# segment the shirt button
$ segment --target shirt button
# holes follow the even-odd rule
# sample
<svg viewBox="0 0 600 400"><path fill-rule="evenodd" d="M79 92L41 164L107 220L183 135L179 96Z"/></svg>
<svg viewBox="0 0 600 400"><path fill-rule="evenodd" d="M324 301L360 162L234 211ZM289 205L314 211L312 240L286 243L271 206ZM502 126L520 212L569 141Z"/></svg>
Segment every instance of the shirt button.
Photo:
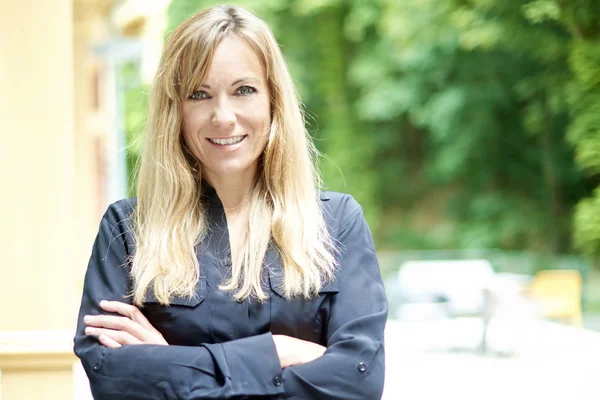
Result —
<svg viewBox="0 0 600 400"><path fill-rule="evenodd" d="M279 376L275 376L273 380L273 384L276 386L280 386L282 383L282 378Z"/></svg>
<svg viewBox="0 0 600 400"><path fill-rule="evenodd" d="M361 361L358 365L358 368L359 372L363 373L366 372L366 365L362 362Z"/></svg>
<svg viewBox="0 0 600 400"><path fill-rule="evenodd" d="M95 364L93 368L94 371L99 371L100 369L100 364Z"/></svg>

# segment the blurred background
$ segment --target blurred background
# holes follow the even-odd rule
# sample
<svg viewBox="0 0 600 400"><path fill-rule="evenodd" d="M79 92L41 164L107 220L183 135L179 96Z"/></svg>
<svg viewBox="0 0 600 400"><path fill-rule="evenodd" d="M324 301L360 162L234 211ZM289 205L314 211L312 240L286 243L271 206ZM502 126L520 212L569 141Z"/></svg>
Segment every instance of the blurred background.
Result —
<svg viewBox="0 0 600 400"><path fill-rule="evenodd" d="M597 0L239 0L230 3L248 7L268 22L280 43L306 109L308 128L323 156L322 167L326 189L349 192L362 204L374 237L390 303L386 343L388 364L384 399L493 398L596 399L592 362L600 351L600 4ZM189 14L222 2L182 0L0 0L0 156L3 191L0 290L3 317L0 321L0 399L88 399L87 384L71 352L74 323L87 261L100 218L109 203L135 194L135 170L145 129L147 96L166 36Z"/></svg>

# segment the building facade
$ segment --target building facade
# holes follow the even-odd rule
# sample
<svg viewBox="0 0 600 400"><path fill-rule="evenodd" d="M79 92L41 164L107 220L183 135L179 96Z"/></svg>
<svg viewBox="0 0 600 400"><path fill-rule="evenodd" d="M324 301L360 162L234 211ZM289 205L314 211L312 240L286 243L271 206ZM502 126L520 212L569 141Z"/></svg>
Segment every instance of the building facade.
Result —
<svg viewBox="0 0 600 400"><path fill-rule="evenodd" d="M41 399L48 400L89 399L87 383L71 347L85 270L100 218L109 203L126 195L126 178L122 106L119 101L116 73L119 64L124 58L139 57L143 49L136 38L145 32L147 14L160 12L156 7L145 12L140 4L153 2L102 0L31 0L24 2L1 0L0 6L0 131L2 138L0 153L2 191L0 212L4 227L0 244L0 301L2 312L0 320L0 399L5 400Z"/></svg>

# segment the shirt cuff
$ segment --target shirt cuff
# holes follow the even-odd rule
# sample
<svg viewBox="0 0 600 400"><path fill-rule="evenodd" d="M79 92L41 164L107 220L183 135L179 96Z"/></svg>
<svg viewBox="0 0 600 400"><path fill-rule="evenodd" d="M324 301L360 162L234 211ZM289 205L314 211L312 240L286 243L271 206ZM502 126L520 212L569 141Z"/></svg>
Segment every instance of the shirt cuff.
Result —
<svg viewBox="0 0 600 400"><path fill-rule="evenodd" d="M222 344L229 369L230 375L235 392L242 393L246 395L280 395L284 393L284 389L282 371L277 350L271 332L263 334L235 340L228 342Z"/></svg>

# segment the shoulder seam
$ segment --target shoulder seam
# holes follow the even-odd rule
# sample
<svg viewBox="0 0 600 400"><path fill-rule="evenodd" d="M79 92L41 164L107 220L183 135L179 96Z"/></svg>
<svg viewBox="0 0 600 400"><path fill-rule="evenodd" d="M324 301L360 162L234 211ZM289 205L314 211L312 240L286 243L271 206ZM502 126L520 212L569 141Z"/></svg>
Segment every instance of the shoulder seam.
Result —
<svg viewBox="0 0 600 400"><path fill-rule="evenodd" d="M102 217L102 220L106 220L113 228L116 228L118 224L113 222L108 218L106 214Z"/></svg>
<svg viewBox="0 0 600 400"><path fill-rule="evenodd" d="M339 231L338 234L338 236L342 234L346 229L357 217L363 213L363 209L359 209L352 217L348 218L347 222L344 225Z"/></svg>

